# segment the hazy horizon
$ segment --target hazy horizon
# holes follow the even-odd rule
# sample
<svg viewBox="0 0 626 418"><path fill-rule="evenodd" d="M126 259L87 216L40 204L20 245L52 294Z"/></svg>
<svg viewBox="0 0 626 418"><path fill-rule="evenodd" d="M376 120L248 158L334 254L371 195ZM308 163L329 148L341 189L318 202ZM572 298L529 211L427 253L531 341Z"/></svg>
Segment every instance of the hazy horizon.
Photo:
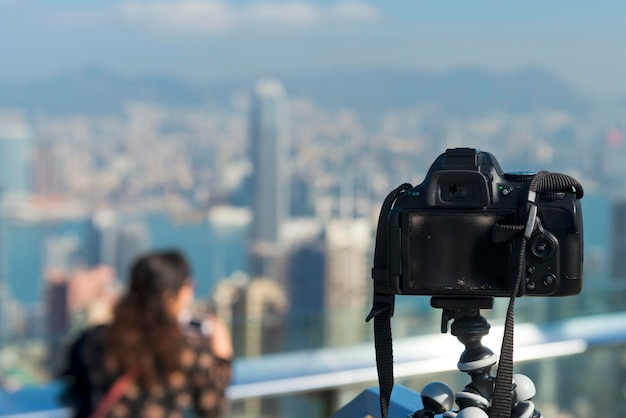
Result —
<svg viewBox="0 0 626 418"><path fill-rule="evenodd" d="M3 58L0 80L10 82L38 80L91 68L101 68L126 77L165 76L195 82L203 82L230 77L249 77L362 69L404 69L439 73L468 68L506 74L528 69L539 69L553 74L579 92L598 98L626 96L626 56L623 52L626 30L621 21L626 12L626 4L613 0L594 6L582 1L499 3L491 0L465 4L444 4L402 1L384 4L368 1L250 1L190 0L172 1L116 0L100 3L66 0L50 3L39 0L0 0L0 40L0 54Z"/></svg>

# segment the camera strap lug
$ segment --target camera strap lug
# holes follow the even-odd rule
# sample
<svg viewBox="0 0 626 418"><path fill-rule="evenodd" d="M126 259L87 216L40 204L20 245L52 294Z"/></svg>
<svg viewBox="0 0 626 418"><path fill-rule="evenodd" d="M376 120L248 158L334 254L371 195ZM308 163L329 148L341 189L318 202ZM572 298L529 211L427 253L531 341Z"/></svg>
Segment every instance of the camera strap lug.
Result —
<svg viewBox="0 0 626 418"><path fill-rule="evenodd" d="M395 295L393 294L383 295L385 294L375 294L372 308L366 319L366 323L367 322L384 312L388 312L390 317L394 315L395 299Z"/></svg>
<svg viewBox="0 0 626 418"><path fill-rule="evenodd" d="M527 221L524 232L524 237L527 241L531 236L536 224L537 218L537 206L535 201L536 199L536 192L532 190L529 190L528 195L529 211Z"/></svg>
<svg viewBox="0 0 626 418"><path fill-rule="evenodd" d="M365 321L368 322L382 312L389 311L389 316L393 316L395 304L395 294L391 293L389 287L389 274L387 270L383 270L374 268L372 270L372 276L374 283L373 305L371 310Z"/></svg>

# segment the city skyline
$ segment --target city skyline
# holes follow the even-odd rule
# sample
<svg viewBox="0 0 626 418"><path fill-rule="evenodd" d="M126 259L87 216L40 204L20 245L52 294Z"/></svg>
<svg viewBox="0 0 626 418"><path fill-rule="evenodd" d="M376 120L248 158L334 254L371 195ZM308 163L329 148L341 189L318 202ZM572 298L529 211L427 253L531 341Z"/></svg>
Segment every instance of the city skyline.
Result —
<svg viewBox="0 0 626 418"><path fill-rule="evenodd" d="M87 68L103 68L127 76L171 76L194 81L205 81L235 76L258 77L293 73L306 74L329 71L368 68L399 69L445 72L462 67L504 73L530 68L552 72L580 91L595 97L625 97L626 89L622 75L626 73L626 59L622 51L626 33L620 18L626 11L623 2L612 0L593 6L583 1L530 2L506 4L484 1L456 5L404 1L382 4L369 1L257 1L241 0L230 2L211 0L157 1L119 0L98 4L66 0L52 4L35 0L24 1L2 0L0 4L0 16L8 16L0 27L0 39L12 41L0 43L0 56L4 57L0 80L7 82L38 80Z"/></svg>
<svg viewBox="0 0 626 418"><path fill-rule="evenodd" d="M364 321L371 295L370 273L376 217L384 196L401 183L421 181L435 158L448 147L475 147L494 154L505 172L546 170L570 174L585 186L585 290L579 299L523 298L518 305L519 320L539 322L623 310L620 262L626 171L626 57L624 53L626 4L615 0L593 7L580 0L505 4L492 0L453 5L402 0L386 4L371 1L121 0L98 3L74 1L0 0L0 149L13 150L15 166L28 164L28 172L11 177L32 184L24 201L4 201L0 227L0 384L12 385L52 379L41 365L54 366L43 344L50 330L66 329L72 324L64 314L75 292L83 291L103 263L107 280L123 283L131 256L149 248L178 247L190 257L200 308L213 309L229 321L243 357L288 349L328 348L368 341L372 330ZM606 352L606 358L591 359L586 367L542 368L543 401L569 411L573 392L592 403L606 398L606 389L596 381L601 377L619 394L623 372L619 367L594 375L597 366L619 359ZM394 335L401 338L437 330L427 300L398 297ZM273 150L272 136L254 137L253 111L289 101L289 144ZM250 269L254 225L270 228L258 237L271 243L259 249L276 265L261 275ZM250 97L258 79L277 80L262 104ZM315 394L300 404L304 415L314 417ZM83 321L86 296L75 310L75 325ZM61 311L44 329L44 314ZM282 246L276 242L280 222L284 224ZM584 371L579 388L571 373ZM268 199L255 206L255 190ZM279 173L279 163L289 163L290 171ZM0 164L8 180L11 164ZM621 410L619 400L603 408ZM9 130L16 119L22 131Z"/></svg>
<svg viewBox="0 0 626 418"><path fill-rule="evenodd" d="M299 299L283 298L275 281L249 281L233 271L232 282L250 284L239 304L252 294L257 303L246 304L247 319L243 323L247 338L258 341L244 353L251 356L283 348L285 341L298 348L355 343L369 336L363 320L368 300L372 217L383 195L398 181L416 180L423 175L435 155L447 147L475 144L495 152L506 171L516 162L528 169L548 168L583 176L585 187L600 184L604 189L611 181L620 182L625 150L620 140L623 122L616 126L617 135L609 135L609 114L598 120L592 114L577 118L563 109L525 113L502 112L459 119L427 108L389 109L377 130L367 131L358 117L348 110L336 112L302 100L293 105L294 131L299 133L289 156L296 169L291 174L292 188L314 198L313 215L329 221L324 249L313 245L293 261L296 290L313 306L291 305ZM34 169L58 171L65 193L90 201L95 198L119 211L127 204L146 199L140 210L154 209L155 198L163 204L165 220L177 228L187 251L197 251L213 267L234 251L223 240L232 239L240 252L238 266L244 266L245 230L250 218L243 211L230 229L222 216L215 218L215 235L220 241L196 240L213 229L206 226L206 210L220 207L229 218L244 208L233 206L243 194L249 199L250 188L244 186L253 166L246 145L249 104L227 110L192 109L173 111L147 104L131 106L123 116L82 115L78 114L32 118L32 130L47 148L52 164ZM77 233L51 228L54 213L37 206L44 234L52 234L45 247L53 250L44 259L59 259L62 265L72 261ZM7 385L50 379L37 365L44 363L40 353L53 353L33 344L18 366L5 363ZM422 311L426 305L399 299L396 318L404 321L393 333L399 337L426 330L430 318ZM603 236L586 242L594 257L591 267L600 280L590 280L587 291L603 287L610 280L597 265L611 259L609 221L605 219ZM36 307L23 313L11 302L4 317L17 325L16 335L39 336L41 310ZM31 256L38 246L22 239L21 246L11 245L10 259L17 253L28 256L29 266L43 265ZM293 318L298 332L285 329L281 321L286 313L300 313L293 308L308 308L305 315ZM142 228L134 229L137 213L129 219L128 244L141 243ZM8 282L26 284L22 276L39 281L40 275L37 268L27 274L11 274ZM34 213L19 207L14 225L21 227ZM581 311L578 298L566 310L554 309L560 315ZM162 222L150 231L164 235L173 233ZM224 268L215 275L223 283L231 282ZM551 319L547 310L535 309L540 320ZM15 345L6 344L4 359L15 353ZM610 200L602 200L602 214L611 211ZM357 214L366 217L359 227L353 218ZM175 214L175 209L192 209L192 213ZM597 225L589 224L592 234L598 234ZM549 401L556 405L554 386ZM189 224L184 218L199 212ZM65 301L49 298L52 306ZM50 323L51 328L68 324ZM6 228L13 218L5 217ZM260 316L258 308L268 307ZM593 220L595 212L585 212ZM320 293L309 292L309 285ZM323 264L321 250L327 255ZM223 179L231 179L229 188ZM7 237L19 235L7 231ZM315 282L324 277L324 285ZM209 285L198 279L197 285ZM621 309L613 304L608 309Z"/></svg>

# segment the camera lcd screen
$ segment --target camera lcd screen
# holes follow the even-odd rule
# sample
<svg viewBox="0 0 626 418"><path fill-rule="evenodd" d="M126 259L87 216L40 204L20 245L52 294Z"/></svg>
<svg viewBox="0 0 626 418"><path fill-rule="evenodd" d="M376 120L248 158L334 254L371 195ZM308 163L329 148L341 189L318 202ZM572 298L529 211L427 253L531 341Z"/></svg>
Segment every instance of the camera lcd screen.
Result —
<svg viewBox="0 0 626 418"><path fill-rule="evenodd" d="M431 212L418 212L412 211L405 219L408 224L402 229L408 232L405 238L404 271L409 273L403 275L403 289L405 293L429 295L463 295L500 296L509 295L512 287L509 269L509 260L511 253L511 242L493 243L493 227L495 223L510 224L514 223L514 215L510 214L477 212L451 213L445 211Z"/></svg>

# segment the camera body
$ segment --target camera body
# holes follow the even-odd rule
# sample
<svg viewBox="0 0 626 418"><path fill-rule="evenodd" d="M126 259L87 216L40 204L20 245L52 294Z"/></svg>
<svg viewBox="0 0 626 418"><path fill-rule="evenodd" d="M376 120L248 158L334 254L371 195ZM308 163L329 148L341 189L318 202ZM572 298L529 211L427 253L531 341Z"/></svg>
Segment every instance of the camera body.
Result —
<svg viewBox="0 0 626 418"><path fill-rule="evenodd" d="M524 254L520 258L522 230L515 239L494 240L494 230L502 225L515 226L525 223L528 216L529 185L534 173L503 173L494 155L471 148L449 149L435 160L422 183L407 190L398 197L389 213L387 232L387 250L389 289L395 294L466 297L498 297L511 295L519 267L518 258L523 260L523 278L517 296L566 296L578 294L582 290L583 237L581 204L572 191L542 192L536 194L537 221L527 242Z"/></svg>

